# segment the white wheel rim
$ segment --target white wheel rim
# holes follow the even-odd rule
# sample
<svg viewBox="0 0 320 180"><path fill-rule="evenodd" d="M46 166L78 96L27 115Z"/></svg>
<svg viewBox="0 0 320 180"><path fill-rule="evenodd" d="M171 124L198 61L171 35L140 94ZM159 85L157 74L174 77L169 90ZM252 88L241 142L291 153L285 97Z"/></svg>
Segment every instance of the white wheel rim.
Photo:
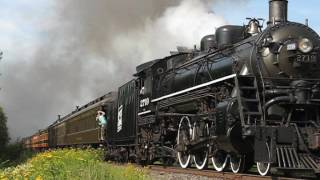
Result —
<svg viewBox="0 0 320 180"><path fill-rule="evenodd" d="M228 157L228 155L226 155L224 162L223 161L222 165L219 165L216 158L214 157L211 158L213 165L216 171L220 172L224 170L226 168Z"/></svg>
<svg viewBox="0 0 320 180"><path fill-rule="evenodd" d="M196 160L196 158L197 157L193 156L193 159L198 170L199 169L201 170L204 169L205 165L206 167L208 157L208 153L206 153L206 156L202 164L198 164Z"/></svg>
<svg viewBox="0 0 320 180"><path fill-rule="evenodd" d="M186 168L188 167L190 163L191 155L189 154L187 159L185 163L184 161L183 163L182 156L181 152L179 152L177 153L178 157L179 163L182 168ZM180 140L179 141L180 130L182 123L185 120L187 120L189 128L189 133L191 136L191 126L189 118L187 116L183 116L185 117L182 117L180 122L179 125L177 139L177 144L179 144L179 142Z"/></svg>
<svg viewBox="0 0 320 180"><path fill-rule="evenodd" d="M201 170L204 169L205 165L206 166L208 159L208 150L205 156L205 158L202 163L203 164L198 164L198 162L196 161L196 157L197 156L193 155L193 160L196 166L196 168ZM195 135L195 133L196 123L195 121L192 133L192 138L194 141ZM206 124L206 128L209 135L209 131L208 124Z"/></svg>
<svg viewBox="0 0 320 180"><path fill-rule="evenodd" d="M267 175L270 169L270 167L271 163L267 163L267 167L264 169L266 170L262 169L261 169L264 164L266 164L266 163L257 162L257 169L260 175L263 176ZM266 143L267 150L268 150L269 159L270 161L271 157L269 146L268 143Z"/></svg>
<svg viewBox="0 0 320 180"><path fill-rule="evenodd" d="M232 162L233 160L231 157L230 162L231 169L233 173L238 173L242 164L240 163L244 163L241 161L244 159L241 155L241 157L239 157L239 161L235 163Z"/></svg>

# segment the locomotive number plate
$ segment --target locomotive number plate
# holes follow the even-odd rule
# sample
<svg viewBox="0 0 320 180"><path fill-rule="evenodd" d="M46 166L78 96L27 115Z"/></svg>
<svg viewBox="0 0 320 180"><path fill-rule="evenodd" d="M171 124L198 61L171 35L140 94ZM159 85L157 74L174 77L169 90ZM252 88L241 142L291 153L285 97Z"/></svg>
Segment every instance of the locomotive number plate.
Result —
<svg viewBox="0 0 320 180"><path fill-rule="evenodd" d="M297 55L296 58L296 62L301 63L316 63L317 61L317 56L313 54L309 55L311 54L307 55Z"/></svg>

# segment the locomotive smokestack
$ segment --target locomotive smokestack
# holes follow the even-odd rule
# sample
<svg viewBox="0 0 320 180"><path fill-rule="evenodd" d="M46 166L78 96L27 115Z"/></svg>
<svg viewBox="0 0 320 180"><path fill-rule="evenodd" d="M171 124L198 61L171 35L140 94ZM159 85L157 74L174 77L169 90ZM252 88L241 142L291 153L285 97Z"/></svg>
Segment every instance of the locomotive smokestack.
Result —
<svg viewBox="0 0 320 180"><path fill-rule="evenodd" d="M268 25L273 24L275 24L285 22L287 21L288 13L288 1L286 0L269 0L269 18Z"/></svg>

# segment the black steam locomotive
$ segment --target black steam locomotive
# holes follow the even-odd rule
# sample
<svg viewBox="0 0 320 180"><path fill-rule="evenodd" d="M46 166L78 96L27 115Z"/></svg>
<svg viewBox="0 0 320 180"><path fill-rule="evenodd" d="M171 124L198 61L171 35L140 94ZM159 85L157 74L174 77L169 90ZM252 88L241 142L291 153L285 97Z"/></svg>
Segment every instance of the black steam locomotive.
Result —
<svg viewBox="0 0 320 180"><path fill-rule="evenodd" d="M108 121L105 145L107 158L119 161L134 161L144 164L150 164L158 160L169 165L177 160L182 168L187 168L193 163L199 169L204 169L211 163L216 171L224 171L229 164L234 173L245 172L255 164L259 173L263 176L269 173L288 173L292 175L319 175L320 169L320 36L305 24L287 21L287 0L270 0L268 27L262 30L261 19L250 19L248 24L244 26L229 25L218 28L214 35L205 36L201 41L201 50L179 49L170 56L148 62L138 66L134 79L120 87L117 94L113 93L92 102L53 124L49 128L49 146L53 147L80 144L90 144L91 140L85 140L90 131L85 124L94 121L96 109L101 108L107 113ZM76 123L68 125L74 117L82 117L83 127Z"/></svg>

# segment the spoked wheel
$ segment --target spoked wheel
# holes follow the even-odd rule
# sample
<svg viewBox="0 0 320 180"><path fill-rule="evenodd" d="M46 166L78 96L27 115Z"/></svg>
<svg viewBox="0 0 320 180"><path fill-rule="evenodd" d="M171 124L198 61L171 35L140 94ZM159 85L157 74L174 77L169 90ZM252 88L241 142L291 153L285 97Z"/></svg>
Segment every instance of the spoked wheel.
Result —
<svg viewBox="0 0 320 180"><path fill-rule="evenodd" d="M240 155L234 155L230 156L230 166L233 173L239 173L243 172L244 168L245 159L244 156Z"/></svg>
<svg viewBox="0 0 320 180"><path fill-rule="evenodd" d="M178 151L177 155L178 157L179 163L182 168L186 168L190 165L191 155L188 153L190 152L185 151L186 149L186 144L191 141L191 135L192 131L191 127L190 120L187 116L183 116L180 121L178 130L177 139L177 144L182 150L183 151Z"/></svg>
<svg viewBox="0 0 320 180"><path fill-rule="evenodd" d="M253 165L253 156L249 154L245 155L234 154L230 156L230 166L233 173L242 173L248 171Z"/></svg>
<svg viewBox="0 0 320 180"><path fill-rule="evenodd" d="M223 171L223 169L224 171L227 165L228 157L227 153L221 150L220 150L216 153L215 154L213 158L212 156L212 162L215 170L219 172Z"/></svg>
<svg viewBox="0 0 320 180"><path fill-rule="evenodd" d="M200 148L198 152L194 153L193 158L195 164L198 170L199 169L203 169L207 167L208 157L209 150L208 146L204 146L206 147ZM192 140L197 140L201 138L202 137L208 137L209 135L209 129L208 124L205 124L204 127L200 127L199 123L195 122L194 125L192 135Z"/></svg>
<svg viewBox="0 0 320 180"><path fill-rule="evenodd" d="M265 149L268 153L268 162L257 162L257 169L260 175L264 176L268 174L271 166L270 159L271 161L271 154L270 149L268 143L265 144L267 145L263 148L267 148Z"/></svg>

